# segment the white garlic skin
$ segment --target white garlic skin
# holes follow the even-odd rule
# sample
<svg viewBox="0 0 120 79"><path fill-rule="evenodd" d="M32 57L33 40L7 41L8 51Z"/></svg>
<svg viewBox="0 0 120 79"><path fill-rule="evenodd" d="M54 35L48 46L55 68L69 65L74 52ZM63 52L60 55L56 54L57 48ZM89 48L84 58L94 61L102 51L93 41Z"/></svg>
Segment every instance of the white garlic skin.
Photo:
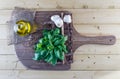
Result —
<svg viewBox="0 0 120 79"><path fill-rule="evenodd" d="M70 15L65 15L63 19L63 21L67 23L71 23L72 21L72 19Z"/></svg>
<svg viewBox="0 0 120 79"><path fill-rule="evenodd" d="M56 26L60 28L61 27L63 26L63 21L60 17L59 15L53 15L52 17L51 15L51 19L55 24Z"/></svg>

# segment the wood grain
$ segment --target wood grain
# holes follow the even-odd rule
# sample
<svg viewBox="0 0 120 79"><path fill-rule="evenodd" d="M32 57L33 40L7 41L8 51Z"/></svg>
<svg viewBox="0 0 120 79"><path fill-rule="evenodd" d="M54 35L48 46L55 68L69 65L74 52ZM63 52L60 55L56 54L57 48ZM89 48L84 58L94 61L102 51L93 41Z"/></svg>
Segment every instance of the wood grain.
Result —
<svg viewBox="0 0 120 79"><path fill-rule="evenodd" d="M56 71L35 71L31 70L33 71L29 70L1 70L0 73L0 78L3 79L27 79L25 78L30 79L34 79L32 78L38 79L42 78L47 79L51 79L49 78L56 79L56 78L59 79L63 78L70 79L80 79L78 78L85 79L114 79L112 78L117 79L119 79L120 75L119 76L120 72L120 71L64 71L60 72Z"/></svg>
<svg viewBox="0 0 120 79"><path fill-rule="evenodd" d="M120 66L119 64L118 64L120 59L119 55L76 55L74 56L75 60L74 58L74 63L72 64L72 68L70 69L75 70L87 70L85 69L90 70L119 70Z"/></svg>
<svg viewBox="0 0 120 79"><path fill-rule="evenodd" d="M93 75L94 75L94 71L65 71L59 72L61 71L57 72L59 71L35 71L31 70L33 71L29 70L1 70L0 73L0 78L3 79L34 79L32 78L39 79L65 79L63 78L68 79L76 79L80 78L85 79L92 79Z"/></svg>
<svg viewBox="0 0 120 79"><path fill-rule="evenodd" d="M58 11L62 10L66 10L72 12L73 16L73 23L76 24L120 24L119 21L120 23L120 17L119 19L120 15L120 10L118 9L36 9L38 10L42 11L41 10L47 11L47 10L51 11L58 10ZM10 18L12 10L0 10L0 15L1 19L0 20L0 24L6 24L6 21L10 20Z"/></svg>
<svg viewBox="0 0 120 79"><path fill-rule="evenodd" d="M99 36L104 35L112 35L116 36L117 39L120 39L120 25L118 24L106 24L108 25L102 24L91 24L93 25L85 24L80 24L78 25L74 25L74 26L77 31L78 32L83 35L92 36L96 36L101 35Z"/></svg>
<svg viewBox="0 0 120 79"><path fill-rule="evenodd" d="M112 55L115 55L120 54L120 50L119 52L120 46L120 40L117 40L116 44L114 45L109 46L103 45L95 45L91 44L87 45L84 45L78 48L75 52L75 54L88 54L92 55L97 54Z"/></svg>
<svg viewBox="0 0 120 79"><path fill-rule="evenodd" d="M9 41L7 40L1 40L0 38L0 55L11 55L15 54L15 51L14 46L8 46L7 42Z"/></svg>
<svg viewBox="0 0 120 79"><path fill-rule="evenodd" d="M69 0L71 1L67 0L52 0L54 1L46 0L33 0L35 1L29 0L30 1L22 0L17 0L19 1L15 0L11 0L10 2L7 0L0 0L1 4L0 2L0 9L12 9L16 6L28 8L40 8L44 9L49 8L49 9L54 8L59 8L57 9L65 8L72 9L70 8L75 8L75 9L77 8L82 9L80 8L85 9L89 8L92 9L109 9L120 8L120 1L118 0L105 0L103 1L99 0L101 1L95 0L89 0L91 1L87 0Z"/></svg>
<svg viewBox="0 0 120 79"><path fill-rule="evenodd" d="M16 64L18 61L17 57L14 55L0 55L0 70L1 70L5 69L3 70L11 69L11 70L16 68Z"/></svg>

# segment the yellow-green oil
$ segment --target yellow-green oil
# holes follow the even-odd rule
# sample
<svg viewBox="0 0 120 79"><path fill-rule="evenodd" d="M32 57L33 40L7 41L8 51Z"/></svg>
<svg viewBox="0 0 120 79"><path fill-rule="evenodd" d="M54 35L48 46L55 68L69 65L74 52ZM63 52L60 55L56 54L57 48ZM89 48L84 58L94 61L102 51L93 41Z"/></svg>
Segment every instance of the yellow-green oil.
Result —
<svg viewBox="0 0 120 79"><path fill-rule="evenodd" d="M30 22L22 20L18 21L17 21L15 26L14 27L14 31L20 36L25 36L31 33L32 26L31 26Z"/></svg>

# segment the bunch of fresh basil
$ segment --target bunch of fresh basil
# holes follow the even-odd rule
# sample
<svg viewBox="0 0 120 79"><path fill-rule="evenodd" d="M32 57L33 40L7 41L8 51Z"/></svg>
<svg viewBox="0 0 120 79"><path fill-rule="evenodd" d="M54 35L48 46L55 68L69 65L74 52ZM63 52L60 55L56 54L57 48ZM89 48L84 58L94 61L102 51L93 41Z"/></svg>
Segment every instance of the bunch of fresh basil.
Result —
<svg viewBox="0 0 120 79"><path fill-rule="evenodd" d="M60 28L54 28L56 29L48 30L44 30L43 33L43 37L39 39L39 41L36 45L35 43L34 51L35 49L35 54L33 59L36 60L43 60L47 62L48 63L53 64L51 65L56 65L58 60L59 60L63 61L65 57L65 55L67 52L67 48L65 44L65 43L67 40L67 36L63 36L60 32Z"/></svg>

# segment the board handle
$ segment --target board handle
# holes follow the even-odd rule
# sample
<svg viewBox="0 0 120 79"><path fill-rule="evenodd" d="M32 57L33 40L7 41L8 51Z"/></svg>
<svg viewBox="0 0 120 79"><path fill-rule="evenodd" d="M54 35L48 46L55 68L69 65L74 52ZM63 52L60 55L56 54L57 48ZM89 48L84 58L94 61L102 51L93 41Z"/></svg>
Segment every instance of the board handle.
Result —
<svg viewBox="0 0 120 79"><path fill-rule="evenodd" d="M115 44L116 40L115 36L109 35L111 36L101 36L91 37L87 37L83 36L81 40L80 38L81 42L83 42L83 44L98 44L107 45L111 45Z"/></svg>
<svg viewBox="0 0 120 79"><path fill-rule="evenodd" d="M116 37L112 35L106 36L97 36L93 37L87 36L82 35L77 32L73 26L72 30L73 28L72 34L73 32L72 38L73 42L72 43L73 47L72 48L74 53L76 49L80 46L86 44L95 44L108 45L114 45L116 41Z"/></svg>

